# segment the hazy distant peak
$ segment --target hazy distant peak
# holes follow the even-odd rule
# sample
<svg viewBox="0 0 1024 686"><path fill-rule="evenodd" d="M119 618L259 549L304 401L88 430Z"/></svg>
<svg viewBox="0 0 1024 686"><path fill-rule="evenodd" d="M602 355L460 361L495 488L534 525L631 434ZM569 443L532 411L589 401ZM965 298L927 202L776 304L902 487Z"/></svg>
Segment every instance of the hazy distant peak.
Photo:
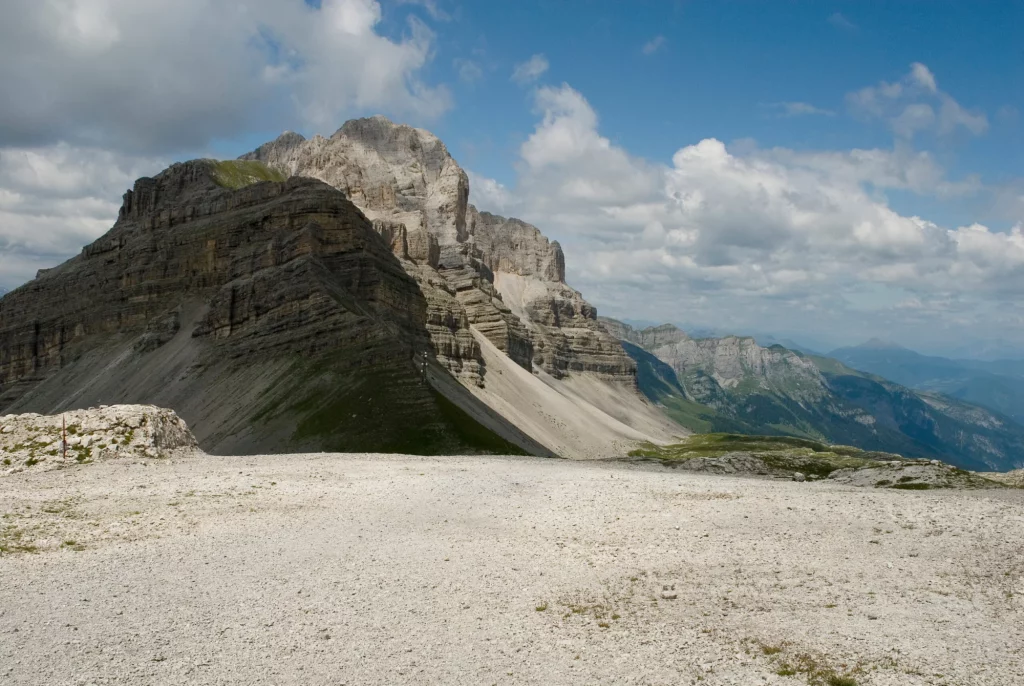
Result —
<svg viewBox="0 0 1024 686"><path fill-rule="evenodd" d="M874 337L856 347L862 348L875 349L905 349L904 347L894 342L885 340L875 337Z"/></svg>

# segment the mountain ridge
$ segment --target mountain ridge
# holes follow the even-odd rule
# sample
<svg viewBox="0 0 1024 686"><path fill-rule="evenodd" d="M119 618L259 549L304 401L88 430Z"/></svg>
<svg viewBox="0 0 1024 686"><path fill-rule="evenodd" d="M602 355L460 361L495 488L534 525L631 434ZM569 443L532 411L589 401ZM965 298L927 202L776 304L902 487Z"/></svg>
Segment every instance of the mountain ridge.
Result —
<svg viewBox="0 0 1024 686"><path fill-rule="evenodd" d="M942 395L913 391L876 375L855 371L837 360L788 350L779 345L763 348L752 338L693 339L671 324L638 331L619 322L602 318L602 325L629 344L626 349L637 361L639 386L673 418L696 431L788 435L851 445L868 450L885 450L915 457L939 457L970 469L1009 469L1024 462L1024 428L1004 415Z"/></svg>
<svg viewBox="0 0 1024 686"><path fill-rule="evenodd" d="M829 356L842 361L850 367L877 374L901 384L918 390L938 392L962 400L983 406L1006 415L1019 422L1024 422L1024 364L1011 361L993 361L961 360L925 355L903 347L879 349L871 347L855 346L833 350Z"/></svg>

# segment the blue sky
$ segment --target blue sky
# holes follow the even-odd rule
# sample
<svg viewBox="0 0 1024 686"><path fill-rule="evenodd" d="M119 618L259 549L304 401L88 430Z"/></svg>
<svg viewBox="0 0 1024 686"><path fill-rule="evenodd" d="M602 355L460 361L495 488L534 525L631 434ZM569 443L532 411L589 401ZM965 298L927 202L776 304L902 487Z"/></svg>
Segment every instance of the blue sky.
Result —
<svg viewBox="0 0 1024 686"><path fill-rule="evenodd" d="M380 113L437 133L471 177L472 200L485 209L523 217L565 246L569 281L607 314L735 332L767 332L828 347L878 336L937 353L970 354L973 349L1024 355L1024 119L1024 50L1019 39L1024 2L684 2L392 0L241 0L230 2L131 0L12 0L0 33L0 88L21 94L0 104L0 288L12 288L72 254L111 226L121 194L136 176L155 173L172 160L201 156L235 157L286 130L328 135L349 118Z"/></svg>
<svg viewBox="0 0 1024 686"><path fill-rule="evenodd" d="M458 106L431 126L462 163L505 183L512 183L518 147L535 124L529 95L506 78L514 65L533 54L544 54L551 65L545 80L568 83L584 94L600 115L603 134L638 156L667 163L677 148L710 136L729 142L752 137L763 147L782 146L798 150L891 147L893 134L880 122L864 123L844 114L844 98L849 91L883 80L896 81L912 62L922 62L941 78L942 86L963 104L988 112L992 127L988 135L925 141L954 176L976 173L993 184L1023 176L1024 144L1019 120L1024 108L1024 49L1014 28L1024 25L1024 2L638 2L590 1L548 2L527 0L515 3L464 3L451 10L452 21L435 24L439 36L437 56L432 66L438 80L452 84ZM838 113L834 116L781 117L771 104L798 101ZM453 60L472 60L486 72L478 82L460 82ZM930 208L957 223L976 216L963 206L938 204ZM389 16L388 29L397 35L405 30L403 12L418 9L398 6ZM896 195L891 202L910 213L930 205ZM644 54L643 47L660 36L665 39L653 54ZM992 223L1008 227L1011 222L1001 217Z"/></svg>

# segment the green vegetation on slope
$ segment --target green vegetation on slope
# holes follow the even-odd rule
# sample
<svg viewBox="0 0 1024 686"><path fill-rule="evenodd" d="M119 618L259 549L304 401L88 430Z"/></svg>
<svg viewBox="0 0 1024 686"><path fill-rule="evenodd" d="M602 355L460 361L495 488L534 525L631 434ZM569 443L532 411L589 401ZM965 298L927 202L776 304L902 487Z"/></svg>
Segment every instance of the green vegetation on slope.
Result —
<svg viewBox="0 0 1024 686"><path fill-rule="evenodd" d="M219 185L225 188L236 190L252 184L264 181L283 182L288 178L284 173L271 168L259 161L241 160L211 160L214 181Z"/></svg>

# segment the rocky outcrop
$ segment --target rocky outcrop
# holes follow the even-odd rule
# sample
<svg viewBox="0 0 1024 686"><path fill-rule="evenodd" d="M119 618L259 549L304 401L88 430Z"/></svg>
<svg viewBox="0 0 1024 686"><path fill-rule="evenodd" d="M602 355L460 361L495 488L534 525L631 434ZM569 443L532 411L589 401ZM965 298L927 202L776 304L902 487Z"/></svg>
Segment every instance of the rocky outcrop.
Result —
<svg viewBox="0 0 1024 686"><path fill-rule="evenodd" d="M468 203L468 178L439 139L424 130L398 125L380 116L348 122L329 138L317 136L308 141L291 132L242 157L247 160L258 160L289 174L318 178L341 190L378 225L403 259L404 268L417 279L436 318L455 324L448 332L432 330L431 337L437 350L450 348L452 340L460 340L461 322L474 327L503 352L528 370L535 364L557 378L573 372L595 373L613 381L634 385L635 366L617 341L597 325L595 309L564 283L565 265L560 245L545 238L537 228L521 221L481 212ZM470 383L483 383L478 347L455 347L458 356L449 361L450 368ZM436 262L427 250L412 250L411 245L427 245L435 239L440 249ZM447 296L455 297L457 308Z"/></svg>
<svg viewBox="0 0 1024 686"><path fill-rule="evenodd" d="M855 486L904 490L923 490L949 488L975 488L986 489L999 487L998 479L990 479L988 474L981 475L965 471L936 460L893 460L878 463L874 466L838 469L828 475L829 480L838 483Z"/></svg>
<svg viewBox="0 0 1024 686"><path fill-rule="evenodd" d="M403 266L415 243L403 226L371 222L339 191L316 179L293 177L283 182L260 182L234 189L235 182L263 175L249 163L234 171L230 163L201 161L176 164L158 176L140 179L126 195L115 226L75 257L0 299L0 410L44 413L103 404L146 402L173 408L190 424L204 449L217 452L255 452L308 449L387 450L423 453L484 449L461 410L439 396L425 380L423 364L457 367L478 349L455 293L440 287L428 297ZM498 439L486 449L519 451L516 446ZM231 178L231 188L217 180Z"/></svg>
<svg viewBox="0 0 1024 686"><path fill-rule="evenodd" d="M27 469L42 470L72 464L119 458L163 458L175 453L188 453L198 448L198 443L185 422L171 410L145 405L116 405L72 411L58 415L25 414L0 416L0 450L6 470L0 467L0 472L13 473Z"/></svg>
<svg viewBox="0 0 1024 686"><path fill-rule="evenodd" d="M551 283L565 283L565 260L561 247L557 241L551 242L534 226L514 218L509 219L486 212L482 212L470 204L468 212L468 232L480 252L482 261L492 273L499 272L532 277Z"/></svg>
<svg viewBox="0 0 1024 686"><path fill-rule="evenodd" d="M1016 488L1024 488L1024 469L1017 469L1006 472L985 472L979 473L979 476Z"/></svg>

